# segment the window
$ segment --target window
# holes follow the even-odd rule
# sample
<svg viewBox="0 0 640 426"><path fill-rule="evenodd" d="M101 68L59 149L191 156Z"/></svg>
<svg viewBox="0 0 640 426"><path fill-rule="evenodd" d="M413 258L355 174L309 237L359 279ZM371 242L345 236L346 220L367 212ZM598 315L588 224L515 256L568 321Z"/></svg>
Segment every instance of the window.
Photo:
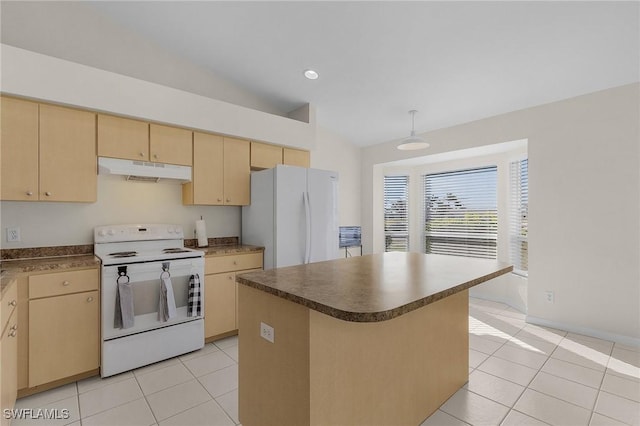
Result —
<svg viewBox="0 0 640 426"><path fill-rule="evenodd" d="M385 252L394 251L408 251L409 245L408 195L409 181L409 176L384 176L384 220L385 242Z"/></svg>
<svg viewBox="0 0 640 426"><path fill-rule="evenodd" d="M424 191L423 205L424 219L424 252L429 253L482 258L496 258L497 244L497 166L481 168L423 175Z"/></svg>
<svg viewBox="0 0 640 426"><path fill-rule="evenodd" d="M510 207L509 212L510 256L510 260L514 265L514 272L524 275L526 275L528 270L528 159L510 163Z"/></svg>

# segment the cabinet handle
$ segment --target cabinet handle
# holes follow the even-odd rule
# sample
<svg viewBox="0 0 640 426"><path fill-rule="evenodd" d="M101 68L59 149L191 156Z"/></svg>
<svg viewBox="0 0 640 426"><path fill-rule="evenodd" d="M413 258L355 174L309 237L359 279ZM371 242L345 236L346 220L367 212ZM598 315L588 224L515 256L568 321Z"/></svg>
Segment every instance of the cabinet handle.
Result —
<svg viewBox="0 0 640 426"><path fill-rule="evenodd" d="M229 276L228 277L229 280L233 280L233 276L231 275Z"/></svg>
<svg viewBox="0 0 640 426"><path fill-rule="evenodd" d="M228 197L226 200L226 202L230 202L231 201Z"/></svg>
<svg viewBox="0 0 640 426"><path fill-rule="evenodd" d="M218 202L222 202L222 199L220 198L217 199Z"/></svg>
<svg viewBox="0 0 640 426"><path fill-rule="evenodd" d="M17 330L14 330L10 332L8 336L11 337L16 337L17 333Z"/></svg>
<svg viewBox="0 0 640 426"><path fill-rule="evenodd" d="M144 157L144 153L142 152L140 152L139 155L140 157Z"/></svg>
<svg viewBox="0 0 640 426"><path fill-rule="evenodd" d="M63 281L62 285L65 286L69 286L70 284L70 282L68 281Z"/></svg>
<svg viewBox="0 0 640 426"><path fill-rule="evenodd" d="M91 296L87 298L87 302L91 302L95 299Z"/></svg>
<svg viewBox="0 0 640 426"><path fill-rule="evenodd" d="M45 193L46 196L50 196L53 194L51 192L47 191Z"/></svg>
<svg viewBox="0 0 640 426"><path fill-rule="evenodd" d="M238 261L236 260L234 260L233 263L233 265L238 265Z"/></svg>
<svg viewBox="0 0 640 426"><path fill-rule="evenodd" d="M153 159L158 159L158 155L156 154L155 153L153 157L155 158Z"/></svg>
<svg viewBox="0 0 640 426"><path fill-rule="evenodd" d="M15 307L17 305L17 301L15 299L11 301L7 304L10 306Z"/></svg>
<svg viewBox="0 0 640 426"><path fill-rule="evenodd" d="M16 331L18 329L18 325L17 324L13 325L10 329L12 331Z"/></svg>
<svg viewBox="0 0 640 426"><path fill-rule="evenodd" d="M27 191L26 194L28 196L32 196L33 194L33 192L31 191Z"/></svg>

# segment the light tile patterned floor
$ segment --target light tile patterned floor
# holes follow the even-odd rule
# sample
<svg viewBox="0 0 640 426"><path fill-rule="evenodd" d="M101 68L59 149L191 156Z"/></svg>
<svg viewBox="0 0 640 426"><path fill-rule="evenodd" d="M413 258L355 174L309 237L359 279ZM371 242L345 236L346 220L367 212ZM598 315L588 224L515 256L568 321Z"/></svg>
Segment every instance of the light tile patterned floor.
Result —
<svg viewBox="0 0 640 426"><path fill-rule="evenodd" d="M526 324L521 313L503 304L476 299L470 299L470 370L469 382L423 422L422 426L471 425L640 425L640 349L572 333ZM68 408L71 418L54 424L125 426L178 425L234 425L238 423L237 336L206 345L202 350L103 380L96 377L18 400L16 408ZM15 420L13 426L28 424L44 425L42 420Z"/></svg>

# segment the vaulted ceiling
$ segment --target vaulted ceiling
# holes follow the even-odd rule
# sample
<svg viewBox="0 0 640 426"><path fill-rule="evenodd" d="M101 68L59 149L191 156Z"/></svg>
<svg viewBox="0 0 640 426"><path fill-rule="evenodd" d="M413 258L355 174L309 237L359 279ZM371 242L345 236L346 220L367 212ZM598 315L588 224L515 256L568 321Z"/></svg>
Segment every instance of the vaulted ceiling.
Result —
<svg viewBox="0 0 640 426"><path fill-rule="evenodd" d="M423 1L401 2L270 2L175 1L105 2L1 2L2 42L11 45L282 115L308 102L317 108L317 123L362 147L408 136L411 126L408 110L417 109L416 129L419 133L637 81L640 74L639 2L429 2ZM305 79L302 71L312 68L321 76L313 81Z"/></svg>

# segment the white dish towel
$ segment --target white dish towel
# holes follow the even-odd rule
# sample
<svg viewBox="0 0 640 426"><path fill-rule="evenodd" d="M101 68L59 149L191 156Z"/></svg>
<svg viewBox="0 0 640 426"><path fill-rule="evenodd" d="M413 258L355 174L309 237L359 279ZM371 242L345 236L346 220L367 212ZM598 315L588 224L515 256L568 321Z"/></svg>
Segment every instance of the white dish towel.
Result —
<svg viewBox="0 0 640 426"><path fill-rule="evenodd" d="M176 317L176 305L170 275L166 271L161 275L160 294L160 298L158 308L158 320L164 322L165 322L172 318Z"/></svg>

